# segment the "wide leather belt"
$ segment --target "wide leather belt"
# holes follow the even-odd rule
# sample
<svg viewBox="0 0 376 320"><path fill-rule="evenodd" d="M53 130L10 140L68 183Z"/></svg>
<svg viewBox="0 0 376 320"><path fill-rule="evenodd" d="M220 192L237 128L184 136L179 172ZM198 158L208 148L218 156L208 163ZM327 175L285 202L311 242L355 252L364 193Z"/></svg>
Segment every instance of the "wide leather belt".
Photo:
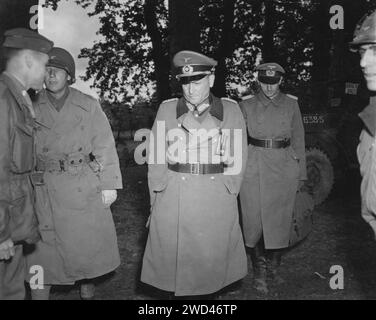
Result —
<svg viewBox="0 0 376 320"><path fill-rule="evenodd" d="M275 139L257 139L249 136L248 139L248 144L249 144L260 147L267 148L287 148L289 145L290 147L290 139L277 140Z"/></svg>
<svg viewBox="0 0 376 320"><path fill-rule="evenodd" d="M168 170L169 169L176 172L194 174L192 175L207 174L212 174L223 173L224 171L224 165L223 163L215 164L200 164L202 163L186 164L179 163L171 164L169 162L168 166Z"/></svg>

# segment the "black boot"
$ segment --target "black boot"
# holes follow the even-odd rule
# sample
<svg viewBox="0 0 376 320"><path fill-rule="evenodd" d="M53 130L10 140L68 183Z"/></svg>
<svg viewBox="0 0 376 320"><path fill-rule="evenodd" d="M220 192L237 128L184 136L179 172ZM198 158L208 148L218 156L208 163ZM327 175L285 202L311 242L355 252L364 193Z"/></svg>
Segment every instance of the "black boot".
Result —
<svg viewBox="0 0 376 320"><path fill-rule="evenodd" d="M279 285L284 283L286 281L280 276L279 271L279 269L281 262L283 251L282 249L278 249L274 250L270 250L270 265L269 263L270 268L269 268L271 279L272 280L274 284Z"/></svg>
<svg viewBox="0 0 376 320"><path fill-rule="evenodd" d="M250 254L253 268L254 280L254 287L256 291L262 294L267 294L268 292L267 281L266 283L267 275L267 268L262 241L259 241L255 248L251 248L250 250Z"/></svg>

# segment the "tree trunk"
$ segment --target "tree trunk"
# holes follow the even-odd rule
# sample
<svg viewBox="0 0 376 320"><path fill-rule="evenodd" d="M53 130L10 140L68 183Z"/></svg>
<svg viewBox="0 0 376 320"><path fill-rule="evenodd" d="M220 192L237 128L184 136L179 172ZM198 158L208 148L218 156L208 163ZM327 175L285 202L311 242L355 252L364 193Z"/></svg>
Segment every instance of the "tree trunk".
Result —
<svg viewBox="0 0 376 320"><path fill-rule="evenodd" d="M319 0L314 14L313 24L314 30L314 47L312 61L312 74L314 107L318 109L325 108L328 104L328 87L330 64L330 49L332 41L331 30L329 25L330 17L329 18L330 1L326 0Z"/></svg>
<svg viewBox="0 0 376 320"><path fill-rule="evenodd" d="M214 86L212 91L215 95L219 97L226 96L226 77L227 73L226 66L226 59L231 57L234 49L233 38L233 32L234 14L235 4L236 0L225 0L224 3L224 20L222 30L221 40L217 51L216 58L218 62L215 73L216 77Z"/></svg>
<svg viewBox="0 0 376 320"><path fill-rule="evenodd" d="M156 97L158 105L161 101L170 97L169 74L169 63L168 54L166 46L163 42L163 39L160 30L158 29L156 13L156 8L160 2L160 0L145 0L144 9L145 22L147 27L147 30L152 42L152 55L154 63L155 70L156 90Z"/></svg>
<svg viewBox="0 0 376 320"><path fill-rule="evenodd" d="M272 0L264 0L265 11L264 16L265 21L263 33L263 39L262 54L263 62L270 62L275 60L276 58L274 42L274 36L276 29L276 18L277 20L275 9L275 5Z"/></svg>
<svg viewBox="0 0 376 320"><path fill-rule="evenodd" d="M168 0L169 10L169 51L171 59L178 51L184 50L201 51L200 42L200 30L199 9L201 4L201 0ZM175 78L175 71L172 65L171 75L172 74L170 85L173 96L179 95L181 89Z"/></svg>
<svg viewBox="0 0 376 320"><path fill-rule="evenodd" d="M30 13L31 6L38 5L38 0L0 0L0 43L2 44L4 39L3 35L6 30L19 27L27 28L31 28L30 22L35 13ZM2 71L4 67L1 55L0 58L0 71Z"/></svg>

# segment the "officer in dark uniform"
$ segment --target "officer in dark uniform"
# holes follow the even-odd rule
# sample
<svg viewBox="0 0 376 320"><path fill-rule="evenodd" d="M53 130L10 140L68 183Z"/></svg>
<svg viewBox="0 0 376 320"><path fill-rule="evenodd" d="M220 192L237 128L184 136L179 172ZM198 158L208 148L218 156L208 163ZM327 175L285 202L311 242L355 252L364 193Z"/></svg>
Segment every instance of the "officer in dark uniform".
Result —
<svg viewBox="0 0 376 320"><path fill-rule="evenodd" d="M245 176L240 193L242 211L243 231L246 245L249 249L254 270L255 288L263 293L267 293L266 273L267 268L264 248L270 250L271 258L271 272L274 279L279 281L283 280L277 275L277 269L280 264L282 249L288 247L292 215L296 193L306 177L305 156L304 131L301 115L296 97L281 92L279 88L285 71L278 63L265 63L256 67L260 89L256 95L244 97L240 105L246 120L248 132L248 160Z"/></svg>
<svg viewBox="0 0 376 320"><path fill-rule="evenodd" d="M4 32L5 39L2 47L6 66L5 70L0 76L0 299L24 299L25 295L24 283L26 270L22 247L23 242L33 243L37 241L39 236L34 208L34 200L31 176L34 165L34 143L33 138L35 126L35 114L27 90L31 88L38 90L42 89L45 72L45 67L48 60L48 54L54 43L35 32L26 29L18 28Z"/></svg>
<svg viewBox="0 0 376 320"><path fill-rule="evenodd" d="M215 60L200 53L189 51L181 51L174 56L173 63L177 70L177 77L182 85L183 95L180 99L173 99L162 102L157 113L150 140L148 176L151 204L150 228L142 266L141 281L179 296L209 295L244 277L247 271L245 250L238 218L237 197L244 172L247 156L246 133L244 119L237 103L231 99L215 97L210 90L214 83L214 69L217 64ZM233 163L226 155L235 149Z"/></svg>

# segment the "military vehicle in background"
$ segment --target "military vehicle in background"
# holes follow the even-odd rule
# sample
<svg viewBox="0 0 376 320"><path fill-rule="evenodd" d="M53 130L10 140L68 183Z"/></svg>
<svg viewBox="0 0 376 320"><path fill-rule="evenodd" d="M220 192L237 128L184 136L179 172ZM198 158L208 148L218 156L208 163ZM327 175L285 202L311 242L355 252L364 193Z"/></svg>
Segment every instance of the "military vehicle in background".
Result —
<svg viewBox="0 0 376 320"><path fill-rule="evenodd" d="M329 99L329 103L319 110L305 107L304 100L299 102L305 129L307 180L304 187L312 195L316 205L321 203L326 200L332 191L339 186L347 187L350 182L349 177L353 177L355 173L359 173L356 151L362 126L358 113L364 108L368 100L368 96L364 96L365 90L359 94L359 84L353 83L342 83L342 97Z"/></svg>

